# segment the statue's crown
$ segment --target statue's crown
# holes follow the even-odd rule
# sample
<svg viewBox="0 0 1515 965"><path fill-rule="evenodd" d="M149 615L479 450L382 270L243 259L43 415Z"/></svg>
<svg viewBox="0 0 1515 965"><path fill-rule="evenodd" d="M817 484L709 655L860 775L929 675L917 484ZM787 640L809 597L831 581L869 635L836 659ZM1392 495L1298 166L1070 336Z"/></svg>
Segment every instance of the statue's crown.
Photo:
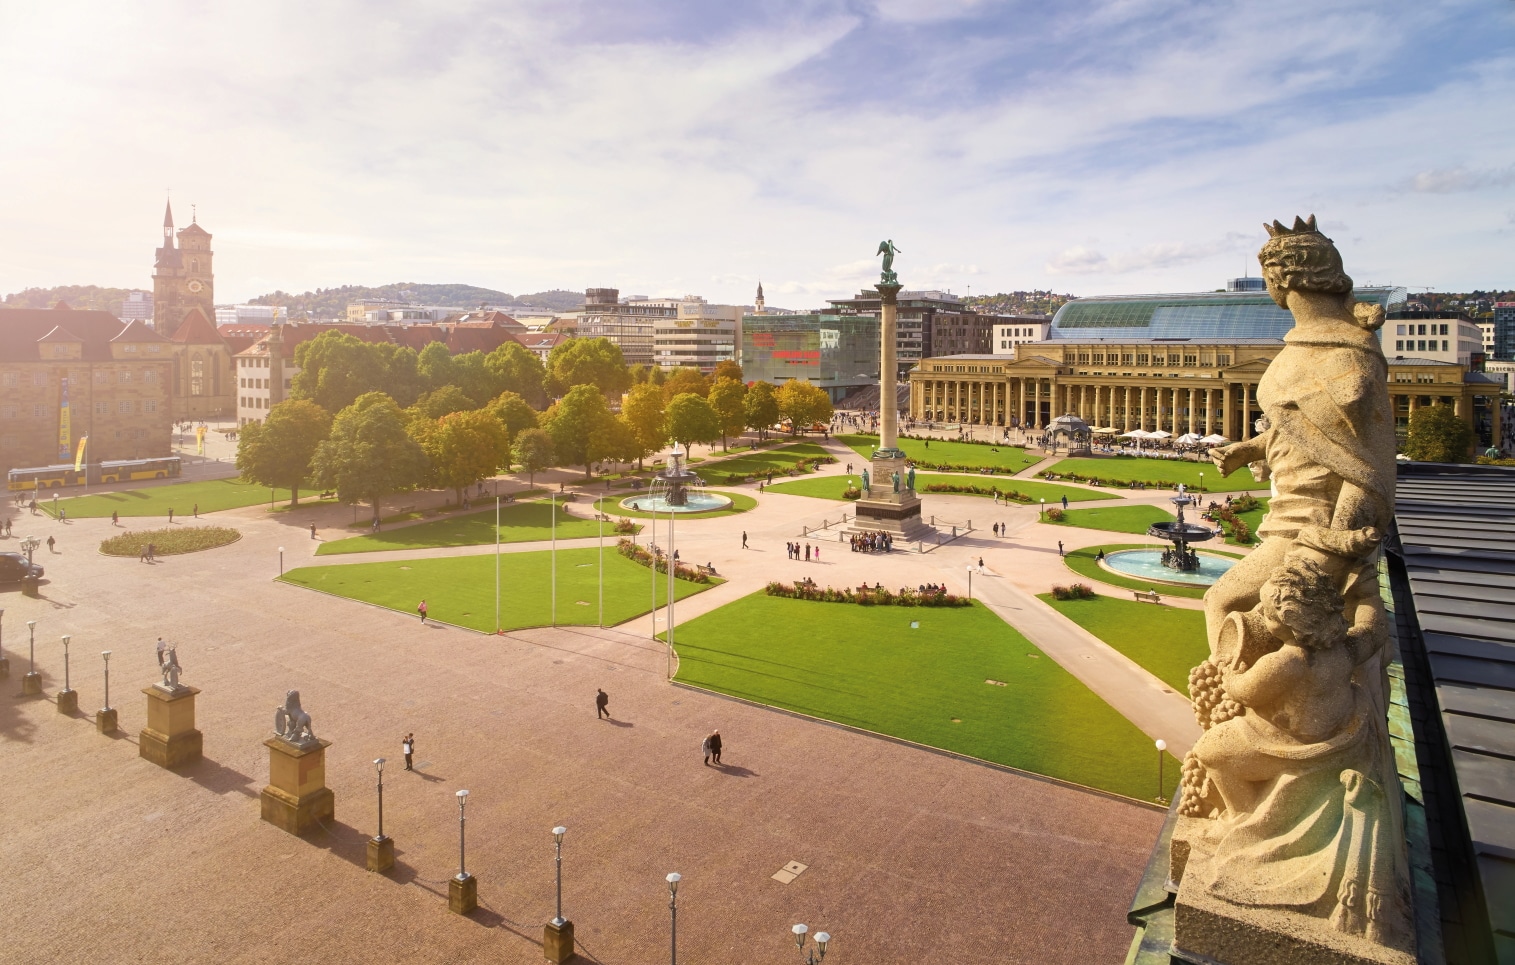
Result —
<svg viewBox="0 0 1515 965"><path fill-rule="evenodd" d="M1312 215L1306 220L1296 216L1293 227L1287 227L1276 219L1270 224L1265 223L1264 226L1271 238L1285 235L1309 233L1319 233L1315 215Z"/></svg>

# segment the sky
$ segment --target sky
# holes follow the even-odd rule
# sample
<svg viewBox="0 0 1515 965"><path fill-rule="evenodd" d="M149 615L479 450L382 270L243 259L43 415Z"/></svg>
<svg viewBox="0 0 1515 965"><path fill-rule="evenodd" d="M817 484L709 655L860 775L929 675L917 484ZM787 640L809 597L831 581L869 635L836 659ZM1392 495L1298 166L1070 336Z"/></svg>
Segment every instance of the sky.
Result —
<svg viewBox="0 0 1515 965"><path fill-rule="evenodd" d="M770 307L813 308L877 280L879 240L892 238L905 287L967 294L1040 288L1085 295L1210 290L1256 267L1263 222L1316 213L1357 282L1449 291L1515 286L1515 0L1190 0L749 0L496 0L80 3L0 4L0 293L69 283L148 288L166 195L182 226L194 210L214 238L218 303L269 292L397 282L463 282L513 293L617 286L625 294L698 296L746 305L761 279Z"/></svg>

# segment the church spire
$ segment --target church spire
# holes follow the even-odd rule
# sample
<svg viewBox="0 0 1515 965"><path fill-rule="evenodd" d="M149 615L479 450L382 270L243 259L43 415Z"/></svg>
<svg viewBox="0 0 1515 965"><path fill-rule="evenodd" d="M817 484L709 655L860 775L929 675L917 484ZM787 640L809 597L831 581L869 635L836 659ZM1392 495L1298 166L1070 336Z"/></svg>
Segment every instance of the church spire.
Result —
<svg viewBox="0 0 1515 965"><path fill-rule="evenodd" d="M165 209L164 228L165 247L173 247L174 225L171 207L171 201L167 201Z"/></svg>
<svg viewBox="0 0 1515 965"><path fill-rule="evenodd" d="M761 280L759 280L756 293L754 306L757 313L762 314L765 310L765 300Z"/></svg>

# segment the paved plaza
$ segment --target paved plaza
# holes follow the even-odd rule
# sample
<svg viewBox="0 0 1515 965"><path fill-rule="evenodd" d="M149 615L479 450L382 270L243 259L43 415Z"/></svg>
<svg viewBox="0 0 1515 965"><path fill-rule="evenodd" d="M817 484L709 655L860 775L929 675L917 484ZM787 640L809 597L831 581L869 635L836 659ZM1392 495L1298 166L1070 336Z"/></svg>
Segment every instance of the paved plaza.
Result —
<svg viewBox="0 0 1515 965"><path fill-rule="evenodd" d="M685 962L779 962L794 954L788 927L799 920L833 933L835 962L1081 962L1120 960L1132 935L1124 914L1163 817L1157 809L666 683L666 653L646 615L615 629L534 629L496 638L276 582L282 545L287 567L493 552L493 546L313 558L312 521L323 539L347 536L348 508L325 506L272 515L259 506L213 516L245 534L236 545L148 565L95 552L111 521L17 516L16 534L58 537L40 598L0 593L11 676L0 694L0 726L8 792L0 800L9 873L0 888L11 926L0 960L203 961L540 961L541 926L553 913L551 826L565 824L564 903L585 960L632 965L668 956L667 872L680 871L679 954ZM1197 734L1187 699L1035 599L1054 582L1072 582L1055 550L1110 541L1112 534L1037 525L1037 510L970 497L926 495L926 511L975 531L930 553L850 554L834 528L807 539L824 548L820 564L787 561L783 545L851 504L766 493L753 512L677 525L682 561L714 564L728 582L677 606L680 623L778 580L809 576L821 585L944 583L965 592L967 566L985 560L972 592L1151 736L1163 736L1180 756ZM295 688L327 750L327 783L336 793L336 824L299 840L258 819L274 709ZM146 719L142 688L157 679L153 643L160 634L178 646L185 682L196 686L205 759L176 775L138 759L135 740ZM101 650L113 650L111 696L122 723L114 740L97 734L90 718L58 715L50 699L63 684L61 634L73 634L72 679L84 713L101 706ZM469 788L467 869L479 876L480 911L467 919L446 911L447 879L458 870L457 788ZM364 840L375 832L374 757L386 756L384 829L396 839L398 866L391 876L364 871ZM45 699L19 697L28 619L35 619ZM713 727L726 737L725 769L702 766L699 741ZM402 771L400 737L415 732L417 772ZM611 723L594 717L595 688L610 692ZM790 861L808 866L791 884L771 878ZM833 441L834 474L857 456ZM1006 523L1006 538L988 535L991 522Z"/></svg>

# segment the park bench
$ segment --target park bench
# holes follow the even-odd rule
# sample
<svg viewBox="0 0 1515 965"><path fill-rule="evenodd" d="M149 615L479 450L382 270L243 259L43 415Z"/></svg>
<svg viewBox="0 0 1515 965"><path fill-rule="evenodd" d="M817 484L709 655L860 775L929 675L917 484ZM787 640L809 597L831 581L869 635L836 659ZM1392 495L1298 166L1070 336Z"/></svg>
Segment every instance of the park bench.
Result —
<svg viewBox="0 0 1515 965"><path fill-rule="evenodd" d="M707 577L717 575L714 567L710 566L697 564L696 567L697 572Z"/></svg>
<svg viewBox="0 0 1515 965"><path fill-rule="evenodd" d="M597 513L594 518L598 521L609 522L613 521L611 517L603 513Z"/></svg>
<svg viewBox="0 0 1515 965"><path fill-rule="evenodd" d="M1155 604L1161 604L1161 597L1154 591L1133 591L1134 601L1143 602L1149 602Z"/></svg>

